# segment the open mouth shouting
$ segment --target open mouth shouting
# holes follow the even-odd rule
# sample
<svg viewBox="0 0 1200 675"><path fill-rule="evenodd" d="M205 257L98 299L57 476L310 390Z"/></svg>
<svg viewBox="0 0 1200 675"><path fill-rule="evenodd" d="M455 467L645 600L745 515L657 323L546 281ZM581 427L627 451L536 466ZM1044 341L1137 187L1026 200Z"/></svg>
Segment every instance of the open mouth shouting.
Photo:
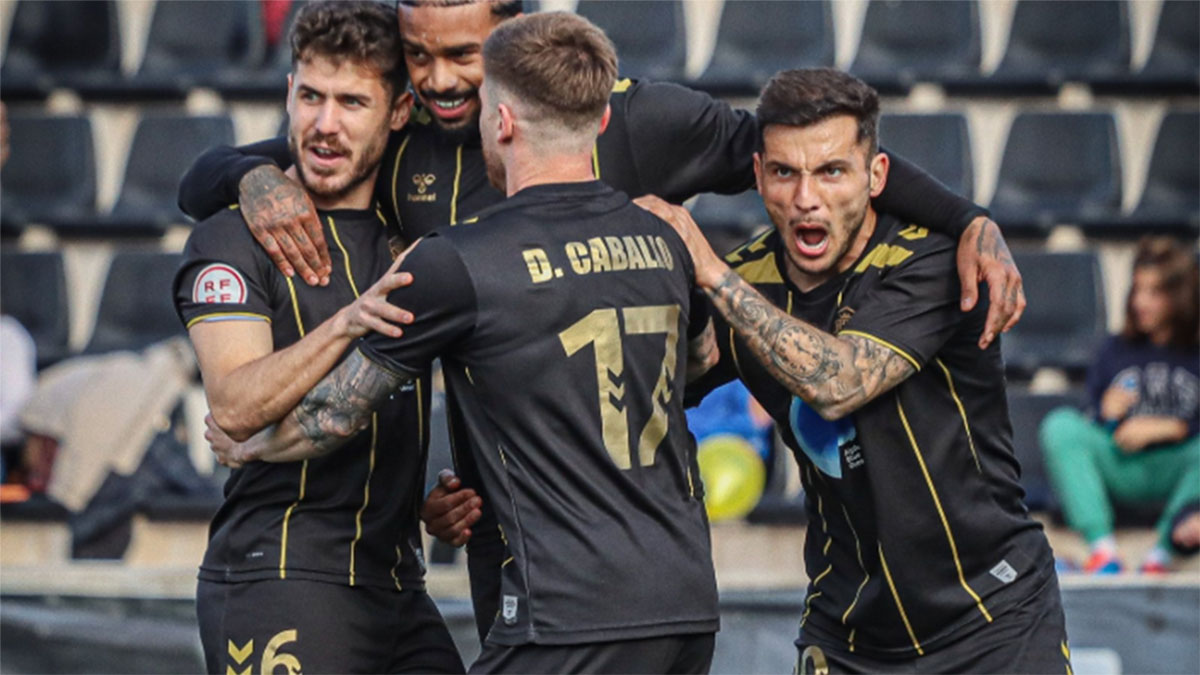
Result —
<svg viewBox="0 0 1200 675"><path fill-rule="evenodd" d="M827 227L820 223L798 223L793 228L794 239L797 252L802 256L809 258L820 258L829 248L829 232Z"/></svg>

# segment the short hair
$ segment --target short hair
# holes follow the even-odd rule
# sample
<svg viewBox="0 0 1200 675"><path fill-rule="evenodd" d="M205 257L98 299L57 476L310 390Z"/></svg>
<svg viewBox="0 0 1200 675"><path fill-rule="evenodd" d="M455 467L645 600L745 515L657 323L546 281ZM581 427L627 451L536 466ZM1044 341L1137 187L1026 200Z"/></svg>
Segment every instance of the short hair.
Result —
<svg viewBox="0 0 1200 675"><path fill-rule="evenodd" d="M857 143L867 142L868 162L878 151L879 96L875 90L862 81L844 72L831 68L812 68L780 71L773 76L762 91L756 112L759 129L759 148L762 149L763 135L766 127L773 124L801 127L810 126L839 115L850 115L857 120Z"/></svg>
<svg viewBox="0 0 1200 675"><path fill-rule="evenodd" d="M448 7L464 5L479 2L489 2L491 6L491 12L494 18L499 21L515 17L525 11L523 0L396 0L397 10L400 6L411 7L431 6L442 7Z"/></svg>
<svg viewBox="0 0 1200 675"><path fill-rule="evenodd" d="M383 4L370 0L325 0L320 2L305 2L298 12L290 34L293 69L299 62L307 62L315 56L327 57L337 63L346 60L370 66L376 70L389 88L393 99L403 93L409 83L403 58L398 25L394 14Z"/></svg>
<svg viewBox="0 0 1200 675"><path fill-rule="evenodd" d="M617 74L617 58L615 48L603 31L581 16L563 11L527 15L504 22L493 31L483 46L485 86L497 86L517 97L530 111L530 118L535 122L545 120L554 121L573 132L581 131L598 122L610 98Z"/></svg>
<svg viewBox="0 0 1200 675"><path fill-rule="evenodd" d="M1169 344L1174 347L1195 349L1200 339L1200 274L1193 246L1168 236L1147 236L1140 240L1134 257L1133 271L1144 268L1154 269L1160 276L1161 290L1168 298L1170 309L1168 320L1171 334ZM1131 286L1126 302L1125 325L1122 332L1123 337L1132 341L1142 341L1150 337L1138 329L1133 310L1133 287Z"/></svg>

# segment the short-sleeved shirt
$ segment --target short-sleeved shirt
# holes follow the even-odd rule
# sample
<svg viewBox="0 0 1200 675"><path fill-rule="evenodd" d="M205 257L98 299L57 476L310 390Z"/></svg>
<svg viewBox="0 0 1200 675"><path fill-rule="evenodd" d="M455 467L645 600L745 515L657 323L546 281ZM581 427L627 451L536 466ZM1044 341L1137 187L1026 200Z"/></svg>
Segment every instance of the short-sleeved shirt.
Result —
<svg viewBox="0 0 1200 675"><path fill-rule="evenodd" d="M827 421L776 381L721 318L716 315L720 365L688 391L693 402L721 382L740 377L775 420L782 437L798 460L810 521L804 556L810 582L801 631L807 640L886 658L912 658L974 629L1039 591L1054 569L1042 528L1026 513L1011 441L999 344L982 351L975 345L986 315L986 305L962 314L955 265L955 242L942 235L881 215L862 257L846 272L805 293L788 281L779 234L774 230L735 250L728 258L734 270L777 306L828 333L860 336L892 350L917 370L908 379L841 420Z"/></svg>
<svg viewBox="0 0 1200 675"><path fill-rule="evenodd" d="M423 588L424 563L418 522L428 441L429 382L426 372L416 372L415 379L378 408L370 427L353 438L343 450L326 457L291 463L251 463L233 471L225 487L225 500L211 523L209 544L200 570L201 579L232 582L265 579L301 579L406 590ZM187 327L206 321L268 321L276 351L296 342L366 290L385 273L391 263L386 226L375 211L336 210L319 213L334 269L328 287L311 287L282 275L247 230L239 212L231 209L214 216L190 236L174 286L176 309Z"/></svg>
<svg viewBox="0 0 1200 675"><path fill-rule="evenodd" d="M1158 346L1146 341L1134 341L1118 336L1110 336L1100 349L1088 374L1088 386L1090 402L1098 418L1102 396L1110 387L1119 386L1137 393L1137 401L1127 415L1151 415L1173 417L1186 421L1188 425L1188 437L1196 436L1200 423L1200 355L1193 349Z"/></svg>
<svg viewBox="0 0 1200 675"><path fill-rule="evenodd" d="M716 631L719 620L705 513L682 406L693 273L685 246L669 226L599 181L531 186L483 214L477 222L440 230L419 243L401 267L413 273L414 284L391 293L389 302L412 309L416 320L399 340L371 334L360 345L366 357L398 373L419 372L440 355L448 384L455 388L472 452L511 556L503 565L500 611L487 640L499 644L570 644Z"/></svg>

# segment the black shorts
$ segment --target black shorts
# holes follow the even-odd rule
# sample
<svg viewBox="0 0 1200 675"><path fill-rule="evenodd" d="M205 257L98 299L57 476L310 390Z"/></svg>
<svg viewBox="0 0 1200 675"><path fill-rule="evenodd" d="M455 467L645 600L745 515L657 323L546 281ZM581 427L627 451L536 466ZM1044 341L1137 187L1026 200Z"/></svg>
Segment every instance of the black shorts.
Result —
<svg viewBox="0 0 1200 675"><path fill-rule="evenodd" d="M991 623L951 643L913 659L895 661L869 658L827 645L798 641L797 674L817 673L824 675L835 673L1055 673L1068 675L1072 672L1063 611L1057 578L1052 576L1042 589L1020 605L995 618Z"/></svg>
<svg viewBox="0 0 1200 675"><path fill-rule="evenodd" d="M464 673L463 664L438 609L424 591L402 591L301 580L273 580L233 583L199 581L197 593L197 614L208 673L270 673L282 665L290 672L319 673Z"/></svg>
<svg viewBox="0 0 1200 675"><path fill-rule="evenodd" d="M503 646L490 643L485 644L480 656L470 669L471 673L651 673L678 674L707 673L711 665L715 640L714 633L698 634L605 642L562 645L546 645L528 644L516 646Z"/></svg>

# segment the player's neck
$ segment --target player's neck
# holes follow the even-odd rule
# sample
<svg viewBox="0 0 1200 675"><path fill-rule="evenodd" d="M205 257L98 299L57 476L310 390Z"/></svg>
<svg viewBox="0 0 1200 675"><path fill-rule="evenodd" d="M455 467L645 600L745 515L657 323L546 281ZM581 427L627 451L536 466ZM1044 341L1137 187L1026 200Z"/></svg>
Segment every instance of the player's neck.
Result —
<svg viewBox="0 0 1200 675"><path fill-rule="evenodd" d="M506 192L509 197L524 189L538 185L558 183L583 182L595 180L590 153L568 154L515 156L510 164L505 166L506 180Z"/></svg>

